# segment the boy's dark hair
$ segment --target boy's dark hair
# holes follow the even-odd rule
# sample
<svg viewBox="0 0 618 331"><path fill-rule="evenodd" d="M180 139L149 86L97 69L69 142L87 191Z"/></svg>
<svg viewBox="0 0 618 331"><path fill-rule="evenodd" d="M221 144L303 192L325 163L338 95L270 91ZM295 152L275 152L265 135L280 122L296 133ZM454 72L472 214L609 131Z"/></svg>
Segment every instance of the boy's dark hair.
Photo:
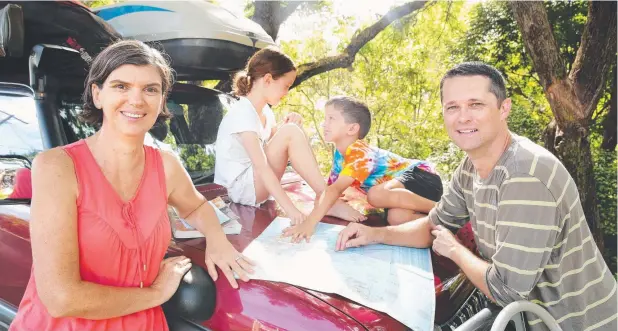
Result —
<svg viewBox="0 0 618 331"><path fill-rule="evenodd" d="M112 44L97 55L93 61L85 82L85 87L83 95L83 110L79 116L82 121L100 128L103 121L103 112L94 105L92 90L92 85L95 84L101 89L105 81L113 71L125 64L140 66L152 65L159 70L162 80L162 92L164 99L163 108L157 119L156 123L159 124L171 117L165 102L169 91L173 83L173 69L171 68L167 59L161 52L140 41L134 40L124 40Z"/></svg>
<svg viewBox="0 0 618 331"><path fill-rule="evenodd" d="M365 138L369 131L371 126L371 114L367 105L364 103L354 98L345 96L337 96L328 100L325 106L332 106L341 112L344 118L346 123L350 124L355 123L359 124L359 139Z"/></svg>
<svg viewBox="0 0 618 331"><path fill-rule="evenodd" d="M267 74L271 74L273 79L277 79L289 72L297 70L291 58L273 46L269 46L256 52L248 61L244 70L235 74L233 81L233 89L234 95L241 96L247 95L252 90L253 82Z"/></svg>
<svg viewBox="0 0 618 331"><path fill-rule="evenodd" d="M482 62L474 61L476 62L465 62L457 65L448 71L441 80L440 85L440 96L442 101L442 93L444 81L447 79L460 76L483 76L490 79L490 92L496 96L499 106L506 98L506 94L505 79L499 70L492 66Z"/></svg>

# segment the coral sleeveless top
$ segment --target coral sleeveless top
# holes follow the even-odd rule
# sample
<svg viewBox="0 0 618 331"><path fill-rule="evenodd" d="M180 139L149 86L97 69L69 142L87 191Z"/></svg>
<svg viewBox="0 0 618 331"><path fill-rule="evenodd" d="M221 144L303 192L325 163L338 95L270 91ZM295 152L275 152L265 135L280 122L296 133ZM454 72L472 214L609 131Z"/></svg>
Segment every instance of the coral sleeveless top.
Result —
<svg viewBox="0 0 618 331"><path fill-rule="evenodd" d="M121 287L149 287L155 279L171 238L171 231L167 210L167 194L162 159L158 150L145 146L145 166L141 181L133 198L124 202L105 177L84 139L63 147L73 161L79 188L77 202L78 243L81 280L103 285ZM91 320L79 318L53 318L48 312L38 296L33 271L16 317L10 327L10 331L34 330L38 331L51 330L128 330L132 331L145 330L169 330L161 307L156 307L125 316L103 320Z"/></svg>

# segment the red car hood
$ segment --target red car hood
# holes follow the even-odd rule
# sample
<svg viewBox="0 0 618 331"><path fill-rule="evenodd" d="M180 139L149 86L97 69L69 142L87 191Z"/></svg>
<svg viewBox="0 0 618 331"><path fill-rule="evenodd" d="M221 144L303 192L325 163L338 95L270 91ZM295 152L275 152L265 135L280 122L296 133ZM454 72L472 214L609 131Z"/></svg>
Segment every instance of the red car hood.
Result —
<svg viewBox="0 0 618 331"><path fill-rule="evenodd" d="M218 278L217 283L218 298L225 296L241 296L243 305L252 309L260 306L267 318L244 312L245 316L272 322L277 319L276 326L297 330L325 330L334 329L338 330L357 329L359 324L368 330L408 330L404 325L384 313L366 307L335 294L324 293L287 284L256 280L241 284L240 291L233 290L225 280ZM435 322L440 325L453 316L473 289L472 284L462 275L454 264L448 260L432 255L432 259L436 276L436 308ZM240 218L242 229L240 234L227 236L238 251L242 251L265 230L275 217L285 215L274 201L269 201L258 208L231 204L231 208ZM284 188L299 209L309 212L313 208L314 196L313 191L295 173L286 173L282 181ZM357 209L366 211L372 207L366 203L363 197L353 190L345 192L345 199ZM184 241L178 246L190 246L197 256L193 259L203 261L203 251L205 247L205 240L201 238ZM217 185L211 184L198 187L199 191L209 199L226 194L225 189ZM381 216L371 215L365 224L376 226L386 225ZM287 306L289 315L279 313L273 314L273 307L278 306L271 299ZM324 222L346 226L347 222L327 216ZM204 325L220 331L218 321L211 320ZM328 319L331 326L311 324L317 319ZM299 316L310 312L301 309L310 309L319 315L307 319L307 315ZM291 324L284 323L284 318L288 318ZM264 302L265 297L269 298L269 303Z"/></svg>
<svg viewBox="0 0 618 331"><path fill-rule="evenodd" d="M362 306L341 296L314 291L287 284L256 280L241 284L239 289L233 289L221 273L216 282L217 300L214 315L203 325L215 331L243 330L406 330L405 326L384 313ZM25 205L14 206L0 205L0 271L0 298L18 307L28 281L32 262L28 230L29 206ZM471 284L463 278L453 265L433 256L434 272L443 280L436 283L436 323L442 323L455 314L472 289ZM259 236L275 217L282 214L272 200L257 208L232 204L231 209L240 216L242 231L237 235L229 235L228 238L238 251L243 251L255 238ZM182 254L192 259L193 263L205 268L204 259L205 239L177 240L170 245L169 253ZM293 199L302 209L313 207L313 196L310 189L293 177L284 179L284 188ZM209 199L225 195L225 190L219 186L212 184L198 187L199 191ZM379 217L370 217L367 223L380 226L382 222ZM326 217L325 222L344 225L343 221ZM357 206L363 206L362 201Z"/></svg>
<svg viewBox="0 0 618 331"><path fill-rule="evenodd" d="M217 304L214 316L203 325L214 330L246 330L249 322L259 325L259 330L365 330L407 330L404 325L385 314L357 304L337 295L323 293L287 284L258 280L253 280L247 283L240 283L240 287L237 291L231 287L225 278L220 278L216 281L217 293ZM238 251L242 251L265 230L274 218L284 214L273 201L268 201L259 208L232 204L231 208L240 218L243 230L237 235L229 235L228 238ZM300 208L313 206L313 195L306 185L293 175L289 175L283 181L286 191ZM176 243L176 248L195 262L204 260L205 239L198 238ZM211 184L197 187L199 191L209 199L225 195L225 189L217 185ZM329 217L328 222L334 224L345 224L345 222Z"/></svg>

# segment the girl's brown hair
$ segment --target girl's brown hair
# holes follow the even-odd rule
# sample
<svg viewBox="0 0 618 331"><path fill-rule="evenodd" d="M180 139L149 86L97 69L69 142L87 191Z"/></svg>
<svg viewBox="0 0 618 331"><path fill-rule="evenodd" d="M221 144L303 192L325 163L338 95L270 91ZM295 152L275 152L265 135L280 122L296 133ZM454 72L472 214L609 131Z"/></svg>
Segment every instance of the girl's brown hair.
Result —
<svg viewBox="0 0 618 331"><path fill-rule="evenodd" d="M271 46L269 46L256 52L248 61L244 70L239 72L234 76L233 89L234 94L238 96L245 96L250 92L254 81L270 73L273 79L277 79L289 72L297 70L291 58L279 50Z"/></svg>
<svg viewBox="0 0 618 331"><path fill-rule="evenodd" d="M105 81L112 72L121 66L127 64L139 66L151 65L155 67L159 70L162 80L162 93L164 98L164 104L163 109L157 119L157 123L160 123L171 117L171 115L165 103L168 93L173 83L173 71L170 66L168 60L164 57L162 53L140 41L134 40L123 40L110 45L97 55L92 64L85 82L85 87L83 95L83 110L79 117L83 122L100 127L103 121L103 112L94 105L92 93L92 85L95 84L101 89Z"/></svg>

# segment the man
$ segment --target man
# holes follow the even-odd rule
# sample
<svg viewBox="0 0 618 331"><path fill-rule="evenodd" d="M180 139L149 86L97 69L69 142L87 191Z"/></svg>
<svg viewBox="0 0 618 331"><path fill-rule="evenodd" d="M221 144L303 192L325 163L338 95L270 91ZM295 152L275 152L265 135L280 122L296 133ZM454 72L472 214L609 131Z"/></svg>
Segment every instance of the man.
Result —
<svg viewBox="0 0 618 331"><path fill-rule="evenodd" d="M455 172L451 182L438 204L426 217L410 223L382 228L372 228L358 224L351 224L338 235L337 250L374 243L381 243L422 248L431 246L436 253L453 260L473 283L491 300L502 306L521 300L527 300L542 306L559 322L563 330L617 330L617 306L616 283L593 239L585 218L575 183L561 162L546 150L527 139L511 133L508 129L507 120L511 107L511 100L507 98L504 79L494 67L478 62L460 64L447 72L440 84L444 120L449 136L467 155ZM457 241L452 233L463 226L470 219L480 258ZM528 314L527 318L532 330L547 330L546 326L536 316Z"/></svg>

